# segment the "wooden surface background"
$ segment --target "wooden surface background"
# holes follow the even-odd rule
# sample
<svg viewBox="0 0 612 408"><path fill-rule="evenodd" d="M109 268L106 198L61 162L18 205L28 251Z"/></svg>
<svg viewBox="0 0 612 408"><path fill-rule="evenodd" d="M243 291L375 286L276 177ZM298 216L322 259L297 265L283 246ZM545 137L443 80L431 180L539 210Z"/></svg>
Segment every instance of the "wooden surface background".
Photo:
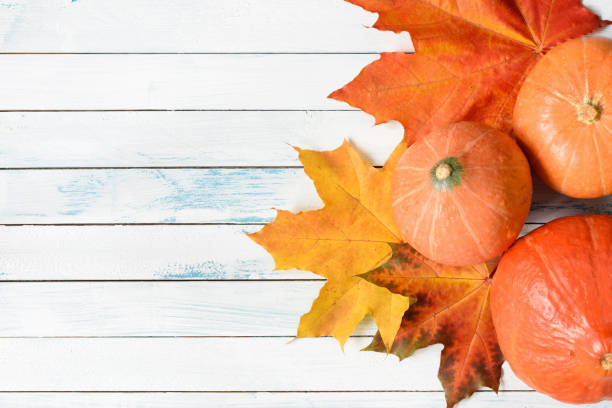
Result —
<svg viewBox="0 0 612 408"><path fill-rule="evenodd" d="M0 5L0 313L0 407L371 407L443 407L444 396L436 376L440 346L432 346L400 364L396 358L358 351L375 329L372 320L362 322L342 353L334 338L308 339L292 342L300 315L307 311L323 283L318 276L302 271L273 271L272 257L244 236L274 218L273 207L304 211L321 205L290 144L313 149L332 149L348 138L374 164L381 165L403 133L397 122L374 127L371 117L325 96L351 79L381 51L412 51L410 37L367 29L376 17L340 0L1 0ZM561 215L612 212L612 199L574 200L557 195L537 182L533 209L524 232ZM483 390L461 407L538 408L566 406L528 389L505 367L501 394ZM586 4L612 20L610 0L588 0Z"/></svg>

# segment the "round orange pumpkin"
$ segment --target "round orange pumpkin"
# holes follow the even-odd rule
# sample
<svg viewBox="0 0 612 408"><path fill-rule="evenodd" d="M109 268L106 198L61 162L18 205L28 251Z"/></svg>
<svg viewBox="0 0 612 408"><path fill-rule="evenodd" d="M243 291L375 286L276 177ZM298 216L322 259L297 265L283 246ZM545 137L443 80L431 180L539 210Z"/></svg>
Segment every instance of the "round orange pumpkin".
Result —
<svg viewBox="0 0 612 408"><path fill-rule="evenodd" d="M516 242L503 256L493 277L491 293L491 311L501 350L516 375L531 387L563 402L586 403L612 398L612 215L593 215L561 218L544 225Z"/></svg>
<svg viewBox="0 0 612 408"><path fill-rule="evenodd" d="M539 61L527 78L519 93L514 112L515 133L540 178L553 189L569 196L580 198L596 198L612 193L612 40L594 37L584 37L568 41L555 48Z"/></svg>
<svg viewBox="0 0 612 408"><path fill-rule="evenodd" d="M440 263L456 266L470 265L489 260L501 254L517 237L525 221L530 207L532 187L529 165L523 153L510 136L481 124L469 122L461 122L435 130L409 147L399 160L392 178L391 196L394 219L405 240L426 257Z"/></svg>

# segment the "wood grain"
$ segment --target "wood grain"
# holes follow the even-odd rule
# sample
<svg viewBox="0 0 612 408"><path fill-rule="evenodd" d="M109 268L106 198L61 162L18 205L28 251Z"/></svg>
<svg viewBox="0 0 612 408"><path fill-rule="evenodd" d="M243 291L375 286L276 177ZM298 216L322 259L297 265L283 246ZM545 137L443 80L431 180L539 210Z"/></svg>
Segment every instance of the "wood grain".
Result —
<svg viewBox="0 0 612 408"><path fill-rule="evenodd" d="M300 166L293 146L317 150L330 150L339 146L344 139L349 139L373 164L382 165L403 136L403 128L396 121L374 127L373 117L359 111L304 111L290 112L264 111L254 112L232 111L202 111L192 112L0 112L0 133L3 137L0 152L0 168L74 167L255 166Z"/></svg>
<svg viewBox="0 0 612 408"><path fill-rule="evenodd" d="M271 208L282 208L297 211L318 208L322 205L311 182L301 169L291 168L256 169L171 169L51 170L32 171L10 170L0 171L0 190L4 193L0 198L0 224L107 223L266 223L275 218L275 211ZM534 199L528 222L540 224L561 216L595 213L612 213L612 196L591 200L576 200L553 192L538 181L535 188Z"/></svg>
<svg viewBox="0 0 612 408"><path fill-rule="evenodd" d="M0 404L16 408L54 408L77 407L100 408L112 407L133 408L199 408L203 407L212 408L230 407L241 408L268 408L273 407L296 408L372 408L394 408L402 406L413 408L422 408L443 407L445 403L443 392L327 392L319 393L287 392L277 393L263 392L253 393L244 393L16 393L0 393ZM576 406L557 402L539 393L526 391L514 391L497 394L490 392L479 392L461 404L462 408L488 407L493 408L571 408ZM602 404L585 404L583 408L601 408Z"/></svg>
<svg viewBox="0 0 612 408"><path fill-rule="evenodd" d="M397 358L378 353L358 351L370 341L366 338L350 338L343 354L336 340L331 338L303 339L287 344L290 338L93 338L41 339L0 339L3 366L11 368L10 372L0 370L0 391L43 391L47 390L70 391L307 391L363 391L402 390L438 391L442 388L436 376L441 346L433 346L400 363ZM506 363L502 390L529 390L511 372Z"/></svg>
<svg viewBox="0 0 612 408"><path fill-rule="evenodd" d="M252 54L160 55L102 55L98 54L20 55L0 55L0 88L6 97L0 99L0 110L139 110L143 109L184 110L272 110L352 109L347 105L325 97L349 81L367 64L378 59L378 55L353 54L301 55Z"/></svg>
<svg viewBox="0 0 612 408"><path fill-rule="evenodd" d="M409 35L367 29L377 17L341 0L199 0L108 0L101 2L82 0L0 1L0 91L0 117L0 169L24 168L0 171L0 224L72 224L0 227L0 367L0 406L31 408L76 406L101 407L349 407L444 406L443 394L436 376L441 346L433 346L400 363L393 357L359 351L369 339L351 337L343 354L332 338L305 339L287 344L323 283L305 271L274 271L271 257L242 234L260 229L260 225L175 225L179 223L263 223L272 219L271 206L304 211L321 205L311 184L299 168L278 168L300 165L289 144L321 150L333 148L347 137L375 164L380 165L402 135L397 122L374 127L370 116L324 97L353 78L376 55L350 54L412 49ZM505 365L502 389L512 392L479 392L462 407L531 408L567 407L526 388ZM591 201L570 200L538 185L531 222L543 222L562 215L612 211L611 198ZM584 4L612 19L612 5L602 0L587 0ZM356 335L365 336L376 330L370 318L358 326ZM79 225L94 223L161 223L165 225ZM141 167L182 167L178 169L146 169ZM35 170L49 167L87 169Z"/></svg>
<svg viewBox="0 0 612 408"><path fill-rule="evenodd" d="M308 311L323 282L259 282L31 282L27 283L5 282L0 286L0 305L4 312L0 318L0 337L30 337L177 336L295 336L300 316ZM360 335L373 335L376 329L371 320L366 320L355 334Z"/></svg>
<svg viewBox="0 0 612 408"><path fill-rule="evenodd" d="M374 23L375 15L340 0L269 0L261 1L239 0L129 0L107 0L103 2L59 0L37 0L25 2L13 0L4 0L0 5L0 49L5 52L263 52L353 52L408 51L413 48L408 34L398 35L366 28Z"/></svg>
<svg viewBox="0 0 612 408"><path fill-rule="evenodd" d="M158 225L132 226L36 226L0 227L0 281L109 280L265 280L324 279L310 272L296 270L282 271L274 270L274 262L271 256L261 247L252 242L245 234L259 230L261 225ZM531 224L524 226L522 234L535 229L538 225Z"/></svg>
<svg viewBox="0 0 612 408"><path fill-rule="evenodd" d="M13 0L4 0L0 5L0 51L5 52L160 52L205 52L209 53L254 52L358 52L411 51L412 45L408 33L398 35L367 28L374 23L376 16L341 0L270 0L260 1L238 0L202 0L195 2L188 0L106 0L102 2L58 0L40 0L24 2ZM585 0L585 4L608 19L612 15L612 5L599 0Z"/></svg>

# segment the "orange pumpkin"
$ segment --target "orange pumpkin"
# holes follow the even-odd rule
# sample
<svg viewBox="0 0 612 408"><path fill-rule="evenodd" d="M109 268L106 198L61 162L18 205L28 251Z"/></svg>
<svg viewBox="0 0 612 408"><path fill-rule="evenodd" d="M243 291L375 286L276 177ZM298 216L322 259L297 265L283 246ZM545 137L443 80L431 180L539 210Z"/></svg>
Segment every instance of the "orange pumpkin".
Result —
<svg viewBox="0 0 612 408"><path fill-rule="evenodd" d="M555 48L542 58L527 77L519 93L514 112L515 133L540 178L553 189L569 196L580 198L596 198L612 193L612 102L612 40L594 37L584 37L569 41Z"/></svg>
<svg viewBox="0 0 612 408"><path fill-rule="evenodd" d="M510 136L481 124L468 122L461 122L437 129L409 147L400 159L393 175L391 193L393 216L405 240L426 257L439 263L456 266L463 266L483 262L500 255L517 237L527 216L531 203L532 184L528 162L520 149Z"/></svg>
<svg viewBox="0 0 612 408"><path fill-rule="evenodd" d="M577 403L595 402L612 398L612 215L593 215L561 218L546 224L519 240L504 254L493 277L491 293L491 311L501 349L515 374L527 384L538 391L564 402Z"/></svg>

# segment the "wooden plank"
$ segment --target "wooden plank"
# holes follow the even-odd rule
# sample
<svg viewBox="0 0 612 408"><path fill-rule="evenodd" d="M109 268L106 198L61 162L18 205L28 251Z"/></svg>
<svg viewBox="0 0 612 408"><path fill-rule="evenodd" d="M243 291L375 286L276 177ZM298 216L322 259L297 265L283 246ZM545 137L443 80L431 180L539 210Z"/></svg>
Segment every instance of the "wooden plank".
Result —
<svg viewBox="0 0 612 408"><path fill-rule="evenodd" d="M0 393L0 405L16 408L54 408L77 407L99 408L108 407L137 408L202 408L228 407L245 408L312 408L372 408L394 408L407 405L411 408L422 408L443 407L445 403L443 392L330 392L314 393L292 392L272 393L268 392L248 393L239 393ZM575 405L559 403L544 395L530 391L516 391L497 394L491 392L479 392L461 404L461 408L575 408ZM586 404L580 406L586 408L603 408L607 404L603 402L599 404Z"/></svg>
<svg viewBox="0 0 612 408"><path fill-rule="evenodd" d="M154 390L173 391L351 391L414 390L437 391L442 389L436 376L441 346L433 346L400 363L397 358L379 353L359 352L370 340L365 338L350 338L343 353L334 338L304 339L287 344L289 338L101 338L41 339L0 339L3 366L12 369L0 371L0 391L150 391ZM506 363L502 390L529 390L514 376Z"/></svg>
<svg viewBox="0 0 612 408"><path fill-rule="evenodd" d="M26 2L6 0L0 6L0 43L2 52L270 52L366 52L412 50L412 45L408 34L398 35L366 28L374 23L376 16L340 0L310 0L306 2L295 0L268 0L264 1L232 0L200 0L196 2L189 0L106 0L102 2L59 0L47 0Z"/></svg>
<svg viewBox="0 0 612 408"><path fill-rule="evenodd" d="M22 110L121 109L125 110L142 109L268 110L307 109L349 109L348 105L326 98L328 94L348 82L367 64L377 59L377 55L352 54L334 55L273 55L232 54L220 55L101 55L97 54L39 55L13 55L0 55L0 84L4 97L0 99L0 110Z"/></svg>
<svg viewBox="0 0 612 408"><path fill-rule="evenodd" d="M406 50L412 49L408 34L398 35L366 28L374 23L376 16L340 0L310 0L306 2L295 0L267 0L263 2L243 0L202 0L195 2L188 0L132 0L128 2L117 0L107 0L103 2L58 0L29 1L3 0L0 18L0 50L4 52L359 52ZM612 6L604 0L586 0L585 4L608 19L612 17Z"/></svg>
<svg viewBox="0 0 612 408"><path fill-rule="evenodd" d="M274 261L266 251L246 237L244 233L258 231L261 226L207 225L149 225L145 226L38 226L0 227L0 280L17 280L22 281L43 280L47 281L60 280L263 280L324 279L310 272L297 270L283 271L274 270ZM535 229L538 225L530 224L523 227L523 234Z"/></svg>
<svg viewBox="0 0 612 408"><path fill-rule="evenodd" d="M317 150L330 150L340 145L347 138L376 165L382 165L404 134L402 127L395 121L375 127L373 117L359 111L308 111L286 112L201 111L192 112L0 112L0 133L3 137L0 152L0 168L45 167L142 167L185 166L295 166L300 164L293 146Z"/></svg>
<svg viewBox="0 0 612 408"><path fill-rule="evenodd" d="M0 172L0 224L110 223L263 223L271 221L275 216L274 208L285 208L294 211L317 208L322 205L311 182L301 169L161 169L7 170ZM577 200L554 193L538 182L535 189L534 200L528 222L541 223L561 216L594 213L612 213L612 196L591 200Z"/></svg>
<svg viewBox="0 0 612 408"><path fill-rule="evenodd" d="M251 279L318 279L317 275L302 271L273 271L274 263L270 255L263 249L246 237L245 233L257 231L261 226L205 225L176 226L172 225L154 226L44 226L0 227L0 280L181 280L185 279L222 280Z"/></svg>
<svg viewBox="0 0 612 408"><path fill-rule="evenodd" d="M274 281L262 282L225 282L214 281L210 282L31 282L27 283L5 282L0 285L0 305L3 311L0 317L0 337L133 336L283 336L290 337L295 335L300 316L308 311L324 282L282 282ZM376 329L371 320L366 320L355 334L360 335L373 335Z"/></svg>

